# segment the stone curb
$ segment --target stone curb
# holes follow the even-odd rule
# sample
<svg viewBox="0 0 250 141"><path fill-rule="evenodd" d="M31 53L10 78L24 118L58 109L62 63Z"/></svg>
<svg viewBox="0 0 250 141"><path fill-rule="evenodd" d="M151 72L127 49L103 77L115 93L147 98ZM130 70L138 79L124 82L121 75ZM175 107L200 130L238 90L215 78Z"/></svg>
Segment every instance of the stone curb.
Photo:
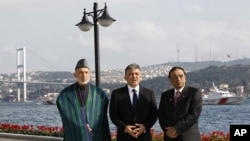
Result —
<svg viewBox="0 0 250 141"><path fill-rule="evenodd" d="M2 141L2 139L13 139L18 140L33 141L63 141L63 138L58 137L42 136L31 135L17 134L4 133L0 133L0 140Z"/></svg>

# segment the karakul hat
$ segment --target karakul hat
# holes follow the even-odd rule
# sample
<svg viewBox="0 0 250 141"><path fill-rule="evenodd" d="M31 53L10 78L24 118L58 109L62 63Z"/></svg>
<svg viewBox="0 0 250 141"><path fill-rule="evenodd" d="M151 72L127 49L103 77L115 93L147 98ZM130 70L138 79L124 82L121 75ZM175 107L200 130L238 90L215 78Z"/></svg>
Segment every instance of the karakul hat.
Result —
<svg viewBox="0 0 250 141"><path fill-rule="evenodd" d="M79 68L89 68L88 65L87 60L85 59L80 59L77 63L75 69L75 70Z"/></svg>

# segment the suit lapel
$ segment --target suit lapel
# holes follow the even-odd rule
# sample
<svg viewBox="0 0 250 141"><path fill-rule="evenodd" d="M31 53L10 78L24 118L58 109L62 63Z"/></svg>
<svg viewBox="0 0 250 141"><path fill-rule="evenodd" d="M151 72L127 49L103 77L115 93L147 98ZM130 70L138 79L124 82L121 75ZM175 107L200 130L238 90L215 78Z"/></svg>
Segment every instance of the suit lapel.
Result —
<svg viewBox="0 0 250 141"><path fill-rule="evenodd" d="M139 97L137 105L139 106L137 106L137 111L140 111L138 109L141 109L141 107L139 107L144 105L140 103L144 102L142 100L144 99L142 98L144 94L144 90L143 87L140 86L139 89L139 95L138 93Z"/></svg>
<svg viewBox="0 0 250 141"><path fill-rule="evenodd" d="M177 106L176 105L177 109L179 106L178 105L182 105L181 104L186 97L187 92L186 94L187 89L188 88L184 87L177 102Z"/></svg>
<svg viewBox="0 0 250 141"><path fill-rule="evenodd" d="M125 97L126 101L126 104L127 102L129 106L128 106L131 112L133 111L133 106L129 95L129 91L128 86L125 86L124 89L124 95L126 98Z"/></svg>
<svg viewBox="0 0 250 141"><path fill-rule="evenodd" d="M173 88L170 93L172 95L168 98L171 98L169 100L172 104L174 108L174 102L175 90Z"/></svg>

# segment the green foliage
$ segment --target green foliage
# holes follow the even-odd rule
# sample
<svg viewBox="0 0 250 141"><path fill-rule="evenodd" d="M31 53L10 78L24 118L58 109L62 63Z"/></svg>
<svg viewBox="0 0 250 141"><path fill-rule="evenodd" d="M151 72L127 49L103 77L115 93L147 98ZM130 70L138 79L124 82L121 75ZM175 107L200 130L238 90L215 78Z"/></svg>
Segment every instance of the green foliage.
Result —
<svg viewBox="0 0 250 141"><path fill-rule="evenodd" d="M245 93L249 93L250 91L250 65L235 65L231 66L212 66L196 71L188 72L187 75L187 85L199 88L200 89L204 89L208 90L212 85L213 81L217 86L222 83L225 83L229 85L230 91L235 91L235 87L240 85L245 87L244 88ZM144 81L143 80L141 84L145 86L154 90L157 95L159 95L164 91L171 88L172 87L170 83L169 82L167 77L157 77L150 80Z"/></svg>

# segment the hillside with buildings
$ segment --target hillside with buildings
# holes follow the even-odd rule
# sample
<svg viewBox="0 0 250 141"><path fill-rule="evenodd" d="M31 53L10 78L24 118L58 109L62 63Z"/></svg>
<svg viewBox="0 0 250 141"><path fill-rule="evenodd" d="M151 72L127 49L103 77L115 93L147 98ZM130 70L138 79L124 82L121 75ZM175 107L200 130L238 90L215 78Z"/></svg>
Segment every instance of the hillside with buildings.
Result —
<svg viewBox="0 0 250 141"><path fill-rule="evenodd" d="M224 83L228 84L232 91L236 86L240 85L244 86L245 92L250 93L250 59L246 58L245 59L235 60L227 62L210 61L204 62L171 62L162 64L158 64L149 66L142 66L141 70L142 72L142 80L141 84L149 88L153 89L158 96L165 90L171 88L167 78L168 72L172 66L182 66L187 70L188 74L188 84L197 87L201 89L209 89L213 81L218 85ZM75 82L72 72L43 72L39 71L37 72L27 72L27 97L31 100L37 99L38 97L47 93L54 92L59 92L66 86ZM126 85L123 78L124 74L124 69L106 69L101 71L100 77L101 81L101 87L105 90L107 94L110 94L112 90L118 87ZM17 73L12 73L10 74L0 74L0 99L5 99L7 96L11 99L15 99L17 94L17 85L22 85L22 83L17 83ZM91 82L94 83L95 81L95 76L93 71L92 73ZM23 92L21 89L21 93Z"/></svg>

